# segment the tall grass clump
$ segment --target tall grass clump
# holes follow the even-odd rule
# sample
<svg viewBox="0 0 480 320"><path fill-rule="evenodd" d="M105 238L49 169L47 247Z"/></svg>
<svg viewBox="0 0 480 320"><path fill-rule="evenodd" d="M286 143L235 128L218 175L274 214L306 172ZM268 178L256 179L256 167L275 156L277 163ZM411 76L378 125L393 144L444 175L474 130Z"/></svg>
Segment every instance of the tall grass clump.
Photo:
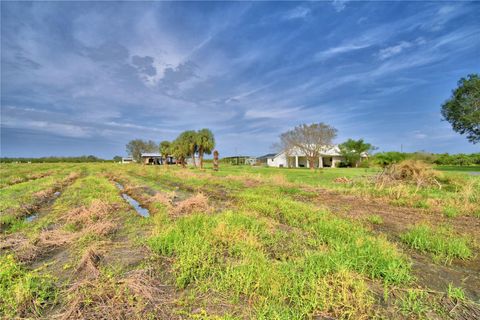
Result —
<svg viewBox="0 0 480 320"><path fill-rule="evenodd" d="M405 160L397 164L393 164L386 167L381 174L379 174L376 178L377 185L383 186L386 185L392 185L402 183L412 184L416 186L418 192L419 187L437 186L441 188L441 185L438 180L440 174L432 168L432 166L424 162L416 160Z"/></svg>
<svg viewBox="0 0 480 320"><path fill-rule="evenodd" d="M442 259L449 263L453 258L468 259L472 256L472 252L469 246L468 239L464 237L454 235L452 232L445 228L434 229L427 225L423 224L414 227L401 236L402 240L409 246L422 252L432 253L435 258Z"/></svg>
<svg viewBox="0 0 480 320"><path fill-rule="evenodd" d="M55 301L57 296L57 292L52 278L48 276L38 274L34 271L30 272L26 270L14 260L12 255L0 256L0 317L9 318L14 318L18 316L23 317L30 315L40 316L42 311L49 305L52 305Z"/></svg>

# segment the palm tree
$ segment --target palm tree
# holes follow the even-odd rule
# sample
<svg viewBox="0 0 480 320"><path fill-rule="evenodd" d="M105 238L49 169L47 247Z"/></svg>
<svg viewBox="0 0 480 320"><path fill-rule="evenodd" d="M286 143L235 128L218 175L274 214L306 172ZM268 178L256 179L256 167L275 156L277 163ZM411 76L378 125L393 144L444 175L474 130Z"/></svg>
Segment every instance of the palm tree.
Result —
<svg viewBox="0 0 480 320"><path fill-rule="evenodd" d="M171 151L171 147L172 143L169 141L165 141L167 140L160 142L160 150L159 150L162 157L163 158L165 159L164 164L165 165L167 165L168 157L170 155Z"/></svg>
<svg viewBox="0 0 480 320"><path fill-rule="evenodd" d="M213 133L209 129L206 128L199 130L196 135L197 137L197 144L200 163L200 168L203 168L203 158L204 154L211 154L215 146L215 141Z"/></svg>
<svg viewBox="0 0 480 320"><path fill-rule="evenodd" d="M180 134L179 138L181 142L188 151L187 157L189 154L192 158L193 164L196 168L195 158L195 154L197 151L197 133L193 130L188 130Z"/></svg>
<svg viewBox="0 0 480 320"><path fill-rule="evenodd" d="M185 158L189 155L189 151L188 146L183 140L181 136L177 137L172 143L169 149L171 153L177 160L177 164L179 164L180 163L184 168L185 166Z"/></svg>

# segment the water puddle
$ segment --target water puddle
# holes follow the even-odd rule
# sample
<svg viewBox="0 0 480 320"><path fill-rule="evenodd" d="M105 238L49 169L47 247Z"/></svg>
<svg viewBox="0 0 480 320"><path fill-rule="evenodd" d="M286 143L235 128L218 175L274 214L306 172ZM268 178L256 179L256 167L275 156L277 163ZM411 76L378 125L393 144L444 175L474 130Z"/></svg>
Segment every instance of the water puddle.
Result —
<svg viewBox="0 0 480 320"><path fill-rule="evenodd" d="M34 212L36 213L32 213L25 217L25 221L28 222L32 222L38 218L40 213L40 212ZM61 194L61 192L59 191L55 191L50 200L48 200L47 205L48 207L52 205L56 198L57 199ZM42 212L45 210L45 206L44 208L41 208L41 212Z"/></svg>
<svg viewBox="0 0 480 320"><path fill-rule="evenodd" d="M32 214L26 217L25 219L27 222L31 222L37 219L38 218L38 214L37 213L33 213L35 214Z"/></svg>
<svg viewBox="0 0 480 320"><path fill-rule="evenodd" d="M148 209L142 207L139 202L134 199L125 193L122 193L121 196L134 208L137 213L143 217L148 217L150 216L149 211ZM121 191L124 191L125 189L123 185L117 182L114 182L116 187Z"/></svg>
<svg viewBox="0 0 480 320"><path fill-rule="evenodd" d="M117 182L114 182L116 187L120 190L123 191L125 189L124 186Z"/></svg>

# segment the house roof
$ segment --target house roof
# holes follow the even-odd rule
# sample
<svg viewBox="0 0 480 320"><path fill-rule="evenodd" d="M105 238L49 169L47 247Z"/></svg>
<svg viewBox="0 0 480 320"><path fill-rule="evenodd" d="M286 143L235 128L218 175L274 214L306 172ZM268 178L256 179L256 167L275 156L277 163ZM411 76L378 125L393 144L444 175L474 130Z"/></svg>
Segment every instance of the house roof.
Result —
<svg viewBox="0 0 480 320"><path fill-rule="evenodd" d="M321 150L320 151L320 156L340 156L340 150L337 144L332 146L323 146ZM302 151L297 148L293 148L290 152L289 156L305 156L305 155ZM286 152L282 151L273 156L273 158L275 158L281 156Z"/></svg>
<svg viewBox="0 0 480 320"><path fill-rule="evenodd" d="M161 154L159 153L141 153L141 157L161 157Z"/></svg>
<svg viewBox="0 0 480 320"><path fill-rule="evenodd" d="M271 154L266 154L262 156L256 158L259 160L271 158L275 157L277 155L274 153L269 153Z"/></svg>

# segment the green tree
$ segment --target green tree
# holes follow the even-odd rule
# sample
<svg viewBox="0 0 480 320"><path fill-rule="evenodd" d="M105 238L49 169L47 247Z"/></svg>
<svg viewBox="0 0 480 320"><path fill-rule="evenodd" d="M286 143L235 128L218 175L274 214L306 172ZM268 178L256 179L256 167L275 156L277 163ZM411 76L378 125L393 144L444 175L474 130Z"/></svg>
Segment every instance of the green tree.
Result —
<svg viewBox="0 0 480 320"><path fill-rule="evenodd" d="M350 166L358 167L358 166L361 161L363 154L367 154L377 148L369 143L367 143L362 139L357 140L349 139L347 141L339 145L341 155L345 158L345 162Z"/></svg>
<svg viewBox="0 0 480 320"><path fill-rule="evenodd" d="M114 156L113 159L114 162L121 162L122 161L122 157L120 156Z"/></svg>
<svg viewBox="0 0 480 320"><path fill-rule="evenodd" d="M380 166L385 167L391 165L389 164L397 163L406 159L407 158L407 154L406 153L396 152L384 152L382 153L377 153L374 157L375 162L377 162Z"/></svg>
<svg viewBox="0 0 480 320"><path fill-rule="evenodd" d="M188 158L189 152L189 147L187 143L183 140L181 136L179 136L171 143L170 150L171 154L177 159L177 164L181 164L184 168L185 166L185 160L187 156Z"/></svg>
<svg viewBox="0 0 480 320"><path fill-rule="evenodd" d="M159 146L159 151L161 155L164 160L164 165L167 165L167 158L171 153L171 152L172 143L169 141L164 140L166 141L162 141Z"/></svg>
<svg viewBox="0 0 480 320"><path fill-rule="evenodd" d="M209 129L205 128L200 130L197 133L197 144L200 163L200 167L203 168L203 160L204 154L211 154L215 146L215 141L213 133Z"/></svg>
<svg viewBox="0 0 480 320"><path fill-rule="evenodd" d="M158 150L158 145L154 142L150 140L149 141L145 141L140 139L137 139L130 141L126 146L127 155L128 153L132 158L138 162L141 162L141 153L148 152L154 152Z"/></svg>
<svg viewBox="0 0 480 320"><path fill-rule="evenodd" d="M458 83L458 87L452 91L452 95L450 99L445 102L442 106L441 112L444 119L448 121L452 126L453 130L461 134L466 134L469 141L475 144L480 141L480 78L478 74L471 74L464 78L460 79Z"/></svg>
<svg viewBox="0 0 480 320"><path fill-rule="evenodd" d="M188 130L183 132L182 132L178 138L176 139L179 139L179 143L183 144L183 148L185 148L188 150L188 154L185 156L191 156L193 163L193 164L196 168L195 158L195 154L197 151L197 133L193 130Z"/></svg>

